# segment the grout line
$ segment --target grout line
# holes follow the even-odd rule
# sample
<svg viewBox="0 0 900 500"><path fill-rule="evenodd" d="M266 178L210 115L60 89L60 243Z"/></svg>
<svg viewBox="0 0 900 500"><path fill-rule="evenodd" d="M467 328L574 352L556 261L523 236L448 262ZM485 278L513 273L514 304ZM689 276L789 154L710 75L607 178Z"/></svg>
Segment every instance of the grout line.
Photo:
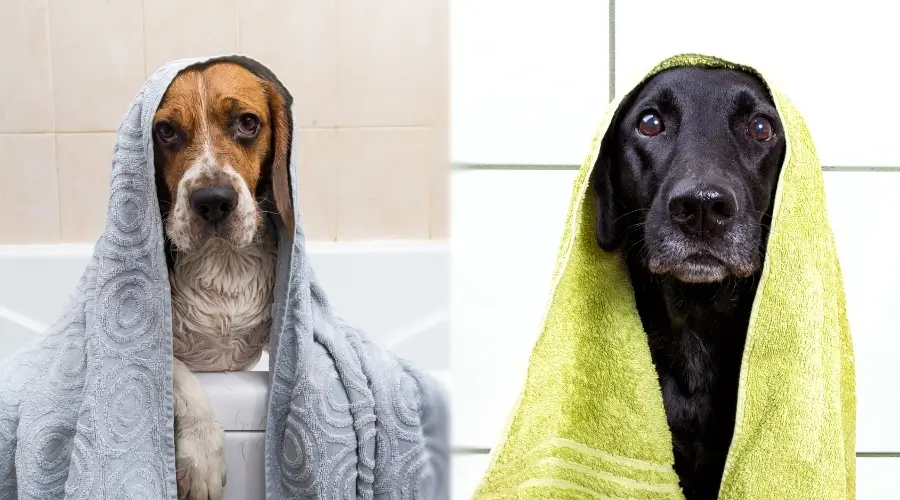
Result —
<svg viewBox="0 0 900 500"><path fill-rule="evenodd" d="M330 176L332 177L331 192L329 197L332 201L333 207L334 218L331 230L330 241L338 241L340 232L340 206L341 208L340 198L338 195L338 187L341 180L341 165L338 160L338 134L335 132L330 134L331 138L330 144L332 148L330 154L330 158L335 168L331 168Z"/></svg>
<svg viewBox="0 0 900 500"><path fill-rule="evenodd" d="M451 454L458 455L489 455L491 452L491 448L463 447L451 447ZM858 458L900 458L900 452L856 452L855 456Z"/></svg>
<svg viewBox="0 0 900 500"><path fill-rule="evenodd" d="M608 64L609 92L609 101L612 102L615 97L615 91L616 59L615 54L616 42L615 21L616 17L615 12L615 0L609 0L608 25L609 38L608 45Z"/></svg>
<svg viewBox="0 0 900 500"><path fill-rule="evenodd" d="M53 73L51 35L50 9L49 0L45 0L45 19L46 35L47 51L48 73L48 77L51 93L51 128L56 130L57 126L56 119L57 111L56 94L55 94Z"/></svg>
<svg viewBox="0 0 900 500"><path fill-rule="evenodd" d="M450 171L463 170L507 170L526 171L561 170L565 171L572 170L579 170L580 166L560 164L486 164L455 162L451 162Z"/></svg>
<svg viewBox="0 0 900 500"><path fill-rule="evenodd" d="M333 28L328 30L331 35L326 39L329 41L334 54L343 55L343 34L344 26L339 21L343 7L344 0L328 0L328 7L327 15L325 23L328 27ZM345 117L345 112L346 107L340 97L344 94L340 76L340 65L336 64L327 73L323 72L326 78L331 80L332 88L332 96L336 104L329 107L324 116L324 120L319 116L320 120L337 124Z"/></svg>
<svg viewBox="0 0 900 500"><path fill-rule="evenodd" d="M58 137L55 133L52 137L53 157L55 166L57 185L56 187L57 191L57 215L58 237L61 242L62 239L62 217L61 194L61 189L62 185L61 180L58 147Z"/></svg>
<svg viewBox="0 0 900 500"><path fill-rule="evenodd" d="M459 455L487 455L491 453L491 448L467 447L459 447L451 446L451 453Z"/></svg>
<svg viewBox="0 0 900 500"><path fill-rule="evenodd" d="M91 134L118 133L114 130L97 130L75 131L54 131L38 131L16 132L12 132L0 133L0 136L7 135L78 135Z"/></svg>
<svg viewBox="0 0 900 500"><path fill-rule="evenodd" d="M298 130L303 131L329 131L352 130L375 130L400 131L409 130L414 131L432 129L435 127L428 125L387 125L385 126L343 126L321 127L299 127ZM92 134L117 133L117 130L101 130L60 130L9 132L0 132L0 136L9 135L46 135L50 134L67 135Z"/></svg>
<svg viewBox="0 0 900 500"><path fill-rule="evenodd" d="M581 165L565 164L484 164L457 162L453 162L451 165L451 171L468 171L477 170L500 171L575 171L580 169ZM822 166L822 172L849 172L858 173L862 172L883 173L900 173L900 166L853 166L846 165L842 166Z"/></svg>
<svg viewBox="0 0 900 500"><path fill-rule="evenodd" d="M900 172L900 166L845 166L823 166L822 170L826 172Z"/></svg>

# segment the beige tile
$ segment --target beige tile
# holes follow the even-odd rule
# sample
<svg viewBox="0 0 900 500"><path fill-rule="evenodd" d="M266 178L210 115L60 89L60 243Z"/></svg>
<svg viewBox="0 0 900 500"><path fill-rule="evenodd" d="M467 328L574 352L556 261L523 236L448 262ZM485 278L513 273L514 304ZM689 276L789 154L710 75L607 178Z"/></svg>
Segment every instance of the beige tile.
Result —
<svg viewBox="0 0 900 500"><path fill-rule="evenodd" d="M341 126L414 126L434 124L439 104L434 80L441 57L436 53L439 45L434 21L436 0L386 0L375 2L368 0L336 0L340 7L338 74L339 122Z"/></svg>
<svg viewBox="0 0 900 500"><path fill-rule="evenodd" d="M430 239L449 239L450 195L450 172L449 149L449 136L447 127L435 127L433 131L434 137L434 157L432 168L430 199Z"/></svg>
<svg viewBox="0 0 900 500"><path fill-rule="evenodd" d="M430 191L434 159L434 133L429 128L385 129L364 129L341 129L337 131L338 185L337 192L338 206L337 239L344 240L401 238L408 239L427 239L429 235L429 219Z"/></svg>
<svg viewBox="0 0 900 500"><path fill-rule="evenodd" d="M117 129L131 101L145 81L141 7L141 2L133 0L48 0L52 75L54 91L56 127L58 131L113 131Z"/></svg>
<svg viewBox="0 0 900 500"><path fill-rule="evenodd" d="M0 46L7 50L0 50L0 102L0 132L50 132L53 128L53 97L50 78L50 64L47 31L47 15L46 2L42 0L13 0L4 6L4 14L0 18Z"/></svg>
<svg viewBox="0 0 900 500"><path fill-rule="evenodd" d="M147 77L167 62L177 59L228 54L238 52L238 0L153 0L143 2L144 46L146 60L145 73Z"/></svg>
<svg viewBox="0 0 900 500"><path fill-rule="evenodd" d="M303 127L330 127L337 124L337 0L240 0L240 51L258 60L273 69L295 98L296 119Z"/></svg>
<svg viewBox="0 0 900 500"><path fill-rule="evenodd" d="M54 138L52 134L4 135L0 133L0 186L4 187L0 202L0 244L54 243L59 241L60 234L59 227L58 183L54 151Z"/></svg>
<svg viewBox="0 0 900 500"><path fill-rule="evenodd" d="M336 239L337 223L337 208L336 187L337 183L336 130L304 130L299 133L299 142L295 142L295 150L299 151L299 180L301 223L308 240L332 241Z"/></svg>
<svg viewBox="0 0 900 500"><path fill-rule="evenodd" d="M113 151L116 140L116 133L93 133L89 134L57 134L56 157L59 179L59 195L61 238L63 242L94 242L103 230L108 208L108 197Z"/></svg>

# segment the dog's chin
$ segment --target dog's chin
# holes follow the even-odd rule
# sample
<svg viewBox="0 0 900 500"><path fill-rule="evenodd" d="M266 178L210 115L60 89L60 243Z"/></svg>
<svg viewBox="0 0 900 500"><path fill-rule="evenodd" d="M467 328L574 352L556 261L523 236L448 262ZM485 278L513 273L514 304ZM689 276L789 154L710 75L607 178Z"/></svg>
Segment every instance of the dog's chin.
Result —
<svg viewBox="0 0 900 500"><path fill-rule="evenodd" d="M759 266L751 262L744 262L736 263L723 260L706 252L697 252L682 258L672 259L663 259L658 257L649 259L647 268L653 274L670 276L681 282L689 284L710 284L722 282L729 278L747 278L756 272Z"/></svg>
<svg viewBox="0 0 900 500"><path fill-rule="evenodd" d="M210 242L214 240L220 241L237 250L251 246L258 240L260 224L256 218L253 223L229 219L218 224L211 224L196 219L182 222L171 219L167 225L167 233L171 242L178 251L184 253L193 253L201 250Z"/></svg>
<svg viewBox="0 0 900 500"><path fill-rule="evenodd" d="M685 259L673 266L668 273L679 281L691 284L707 284L720 282L732 275L729 267L714 257L703 255L695 255Z"/></svg>

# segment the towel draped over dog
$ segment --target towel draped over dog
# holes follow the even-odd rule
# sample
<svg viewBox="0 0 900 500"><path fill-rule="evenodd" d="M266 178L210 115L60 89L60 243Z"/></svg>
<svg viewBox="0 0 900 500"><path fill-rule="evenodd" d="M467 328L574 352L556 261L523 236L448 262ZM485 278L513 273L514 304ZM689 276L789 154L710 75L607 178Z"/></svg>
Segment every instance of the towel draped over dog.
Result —
<svg viewBox="0 0 900 500"><path fill-rule="evenodd" d="M612 103L575 182L547 310L530 361L524 388L476 495L476 499L684 499L673 465L674 455L660 387L622 253L601 251L594 236L594 204L588 193L590 176L614 113L628 95ZM855 498L855 390L854 361L841 272L827 215L820 164L809 132L795 107L756 70L708 56L687 53L664 60L640 81L672 67L732 68L756 75L768 85L785 129L787 146L776 193L762 274L753 304L740 373L736 424L721 483L719 499L844 500Z"/></svg>
<svg viewBox="0 0 900 500"><path fill-rule="evenodd" d="M176 496L173 419L171 302L161 217L154 178L152 120L161 98L175 76L187 67L216 60L232 60L275 85L284 98L290 116L291 96L267 68L243 56L227 56L220 58L175 61L156 71L134 99L121 125L113 157L107 221L89 265L78 284L71 307L46 335L0 365L0 499L174 500ZM449 431L447 404L442 389L427 376L372 343L366 334L350 325L331 307L312 271L299 222L292 235L277 221L280 230L270 358L270 385L265 445L266 499L448 499ZM296 121L291 119L293 131L289 167L295 221L299 221L297 177L298 149Z"/></svg>

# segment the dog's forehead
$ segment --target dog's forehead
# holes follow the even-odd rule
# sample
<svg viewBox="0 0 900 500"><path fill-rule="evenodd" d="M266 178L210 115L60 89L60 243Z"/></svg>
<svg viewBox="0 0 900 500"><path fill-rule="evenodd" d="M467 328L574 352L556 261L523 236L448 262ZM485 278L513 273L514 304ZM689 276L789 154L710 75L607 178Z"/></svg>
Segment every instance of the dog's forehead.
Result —
<svg viewBox="0 0 900 500"><path fill-rule="evenodd" d="M668 69L656 74L646 81L637 96L638 100L655 97L661 94L674 95L685 97L707 98L714 96L722 97L724 92L733 96L748 92L763 100L769 101L769 91L762 81L756 76L741 70L726 68L712 68L678 67Z"/></svg>
<svg viewBox="0 0 900 500"><path fill-rule="evenodd" d="M181 115L191 110L212 106L241 106L254 108L257 113L264 114L267 109L267 92L262 80L246 68L237 63L221 61L206 65L201 65L187 68L176 76L164 94L158 113Z"/></svg>

